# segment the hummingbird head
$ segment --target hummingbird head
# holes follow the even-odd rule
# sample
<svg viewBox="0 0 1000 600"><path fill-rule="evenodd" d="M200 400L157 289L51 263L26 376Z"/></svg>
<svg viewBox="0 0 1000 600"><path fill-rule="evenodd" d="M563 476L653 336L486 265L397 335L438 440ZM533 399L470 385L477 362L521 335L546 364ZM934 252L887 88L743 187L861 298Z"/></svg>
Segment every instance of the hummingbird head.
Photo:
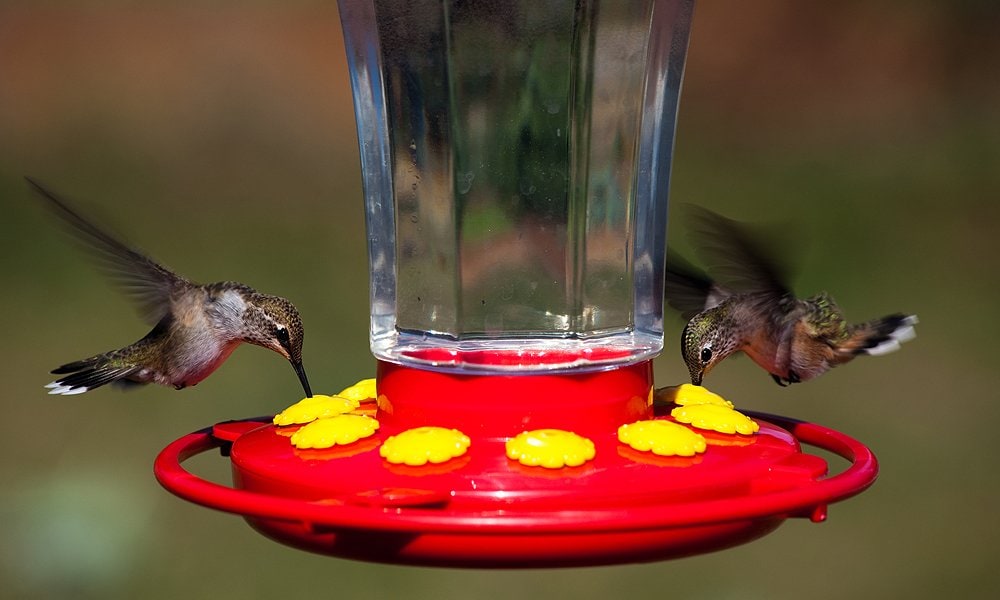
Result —
<svg viewBox="0 0 1000 600"><path fill-rule="evenodd" d="M257 293L250 303L252 307L245 314L248 332L246 341L272 350L284 356L292 365L303 387L306 396L311 398L312 394L302 363L302 348L304 336L304 329L298 311L292 303L284 298Z"/></svg>
<svg viewBox="0 0 1000 600"><path fill-rule="evenodd" d="M712 368L736 349L735 328L726 318L721 306L701 312L695 316L686 324L681 337L681 350L693 384L701 385L704 377Z"/></svg>

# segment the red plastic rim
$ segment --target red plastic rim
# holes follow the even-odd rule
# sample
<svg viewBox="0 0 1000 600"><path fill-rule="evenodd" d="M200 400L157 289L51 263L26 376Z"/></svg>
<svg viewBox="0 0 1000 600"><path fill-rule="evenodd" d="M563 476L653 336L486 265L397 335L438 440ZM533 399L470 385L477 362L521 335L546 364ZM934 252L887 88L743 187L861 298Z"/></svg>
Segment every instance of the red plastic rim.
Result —
<svg viewBox="0 0 1000 600"><path fill-rule="evenodd" d="M799 442L834 453L852 463L844 472L796 488L746 496L735 502L729 499L672 503L668 511L658 506L625 507L551 511L523 510L504 505L492 511L456 512L433 507L366 505L355 499L304 500L259 493L225 486L202 479L186 470L182 463L193 456L229 444L213 435L211 429L191 433L169 444L155 459L154 472L159 482L177 496L198 504L251 518L303 523L317 527L417 533L483 533L578 534L634 531L711 525L743 520L808 516L821 521L827 504L851 497L867 489L877 477L878 467L874 454L864 445L843 433L818 425L761 413L746 413L755 418L787 429ZM250 422L249 430L261 426Z"/></svg>
<svg viewBox="0 0 1000 600"><path fill-rule="evenodd" d="M605 347L598 347L580 350L551 350L531 349L515 351L507 350L464 350L448 348L426 348L407 350L401 353L404 357L429 363L444 364L470 364L488 367L504 367L526 365L547 365L576 364L582 362L597 363L617 361L631 357L635 352L628 350Z"/></svg>
<svg viewBox="0 0 1000 600"><path fill-rule="evenodd" d="M824 520L827 504L860 493L876 479L878 463L869 449L850 437L825 427L770 415L748 413L758 421L759 431L751 436L702 433L709 448L693 457L662 457L632 449L618 440L617 426L647 419L670 419L654 407L652 365L647 361L607 370L519 374L474 374L424 369L385 362L378 363L376 410L380 428L370 437L324 450L298 450L288 441L296 427L280 428L261 420L226 422L172 442L157 458L154 468L157 479L171 492L195 503L244 516L260 532L292 546L342 557L397 563L448 566L556 566L606 564L670 558L733 546L766 534L792 515ZM506 442L523 431L554 428L573 432L593 443L593 458L578 466L551 469L523 465L506 457ZM427 425L461 430L472 442L464 454L443 463L411 466L393 464L382 458L377 448L402 431ZM230 456L234 487L208 482L187 471L182 463L193 455L215 448ZM845 471L828 478L826 460L802 451L802 443L825 449L851 462Z"/></svg>

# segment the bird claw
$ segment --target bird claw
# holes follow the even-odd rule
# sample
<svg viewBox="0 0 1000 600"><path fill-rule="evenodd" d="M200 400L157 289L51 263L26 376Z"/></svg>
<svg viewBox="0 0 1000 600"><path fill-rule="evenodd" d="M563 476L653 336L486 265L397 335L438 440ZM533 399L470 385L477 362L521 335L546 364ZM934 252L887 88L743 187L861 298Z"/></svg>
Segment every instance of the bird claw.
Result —
<svg viewBox="0 0 1000 600"><path fill-rule="evenodd" d="M774 381L781 387L786 387L791 384L796 383L800 383L801 379L799 375L793 371L788 371L788 377L784 378L778 375L772 373L771 376Z"/></svg>

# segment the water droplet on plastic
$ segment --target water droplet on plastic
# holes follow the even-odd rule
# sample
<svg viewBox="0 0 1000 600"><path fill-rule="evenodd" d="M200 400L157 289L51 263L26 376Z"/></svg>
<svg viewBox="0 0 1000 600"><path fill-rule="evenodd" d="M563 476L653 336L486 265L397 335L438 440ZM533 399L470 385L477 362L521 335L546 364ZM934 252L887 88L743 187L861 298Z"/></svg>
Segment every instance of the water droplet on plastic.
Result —
<svg viewBox="0 0 1000 600"><path fill-rule="evenodd" d="M458 192L461 194L465 194L469 192L472 186L472 183L475 177L474 171L463 174L458 174L457 181Z"/></svg>

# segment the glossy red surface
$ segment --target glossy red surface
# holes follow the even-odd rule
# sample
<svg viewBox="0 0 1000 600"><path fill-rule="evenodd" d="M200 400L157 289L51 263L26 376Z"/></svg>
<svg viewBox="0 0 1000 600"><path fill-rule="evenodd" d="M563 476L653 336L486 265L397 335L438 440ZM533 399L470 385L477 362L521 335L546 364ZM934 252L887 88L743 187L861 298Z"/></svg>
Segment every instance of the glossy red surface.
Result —
<svg viewBox="0 0 1000 600"><path fill-rule="evenodd" d="M287 440L293 430L251 420L228 423L184 437L167 447L156 461L156 475L166 488L191 501L242 515L260 532L292 546L338 556L396 563L460 566L537 566L602 564L676 557L740 544L770 532L791 515L825 519L827 504L858 493L870 485L878 472L875 458L867 448L843 434L817 426L765 415L753 415L762 427L755 436L709 435L709 451L693 458L666 458L630 449L617 441L617 425L654 415L647 399L652 380L648 363L600 373L536 376L458 376L382 363L379 368L379 419L383 426L376 436L337 449L301 451ZM596 458L582 466L555 470L521 465L505 457L504 442L524 429L558 426L591 438L596 448ZM380 442L397 431L426 424L460 428L473 439L467 454L442 464L412 467L389 464L377 454ZM187 472L181 464L187 457L214 447L230 450L235 489L205 481ZM800 442L824 448L852 462L844 472L827 478L825 460L802 452Z"/></svg>
<svg viewBox="0 0 1000 600"><path fill-rule="evenodd" d="M379 419L383 433L393 434L403 429L426 425L456 428L471 436L489 436L511 437L527 429L560 428L586 436L614 433L618 425L646 418L652 414L650 394L653 384L652 364L647 361L611 370L576 373L519 375L470 375L413 368L379 361L377 373Z"/></svg>
<svg viewBox="0 0 1000 600"><path fill-rule="evenodd" d="M425 348L403 351L402 355L417 360L445 364L472 364L497 367L508 367L528 364L533 365L543 364L548 365L570 364L583 362L590 363L602 363L625 359L632 355L632 349L619 349L607 347L598 347L579 351L553 350L525 350L521 351L501 350L460 350L441 348Z"/></svg>

